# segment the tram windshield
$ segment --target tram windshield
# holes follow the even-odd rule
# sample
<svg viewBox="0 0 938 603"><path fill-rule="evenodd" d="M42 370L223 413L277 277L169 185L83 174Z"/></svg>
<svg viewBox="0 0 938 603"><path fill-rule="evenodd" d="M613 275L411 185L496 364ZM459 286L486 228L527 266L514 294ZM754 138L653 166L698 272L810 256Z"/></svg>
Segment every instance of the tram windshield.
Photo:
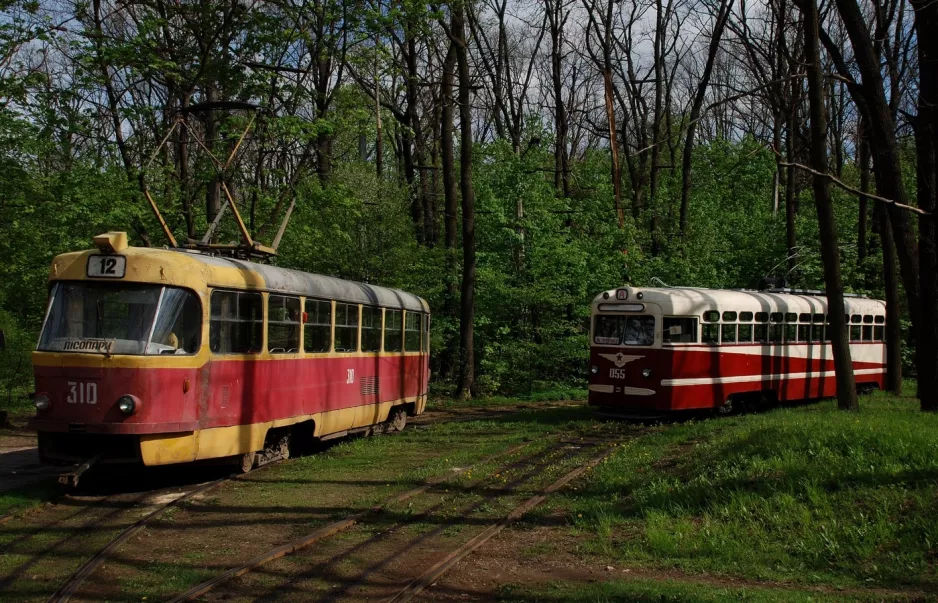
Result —
<svg viewBox="0 0 938 603"><path fill-rule="evenodd" d="M594 326L594 343L601 345L615 345L650 346L654 344L655 326L655 317L648 315L596 315Z"/></svg>
<svg viewBox="0 0 938 603"><path fill-rule="evenodd" d="M202 316L200 303L196 295L184 289L151 285L121 284L90 282L58 282L52 290L52 299L38 348L41 351L137 355L182 354L194 354L200 346Z"/></svg>

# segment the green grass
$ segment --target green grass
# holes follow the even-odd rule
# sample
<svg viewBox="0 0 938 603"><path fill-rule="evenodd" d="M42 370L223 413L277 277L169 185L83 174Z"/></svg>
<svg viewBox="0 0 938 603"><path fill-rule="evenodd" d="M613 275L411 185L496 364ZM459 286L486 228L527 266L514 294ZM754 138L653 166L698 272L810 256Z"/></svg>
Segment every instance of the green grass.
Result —
<svg viewBox="0 0 938 603"><path fill-rule="evenodd" d="M502 587L497 600L509 603L551 603L555 602L574 603L616 603L626 601L640 603L717 603L727 601L742 601L755 603L770 602L831 602L848 600L841 594L822 592L803 592L770 588L747 588L640 578L634 578L627 581L616 581L589 583L564 583L558 582L536 588L511 586ZM881 596L868 598L877 601L885 599ZM852 596L848 599L856 602L857 597Z"/></svg>
<svg viewBox="0 0 938 603"><path fill-rule="evenodd" d="M508 406L531 403L561 401L585 401L589 392L584 388L552 388L547 390L537 391L526 395L514 397L500 396L490 396L460 400L445 396L431 397L427 406L431 409L451 409L469 407L487 407Z"/></svg>
<svg viewBox="0 0 938 603"><path fill-rule="evenodd" d="M566 499L571 523L588 536L586 550L639 565L679 568L691 572L709 572L751 579L841 585L875 585L915 588L938 588L934 567L938 554L938 416L919 413L916 400L877 394L862 399L860 413L839 412L832 401L763 413L680 424L632 442L595 470L586 486Z"/></svg>

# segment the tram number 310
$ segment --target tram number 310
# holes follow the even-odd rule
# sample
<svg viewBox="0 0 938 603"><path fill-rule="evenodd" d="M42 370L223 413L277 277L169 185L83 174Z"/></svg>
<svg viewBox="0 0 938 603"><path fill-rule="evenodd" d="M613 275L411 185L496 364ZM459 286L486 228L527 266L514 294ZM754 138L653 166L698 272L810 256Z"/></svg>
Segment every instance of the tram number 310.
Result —
<svg viewBox="0 0 938 603"><path fill-rule="evenodd" d="M97 389L97 384L93 382L74 382L70 381L67 383L69 390L69 394L67 398L67 403L74 404L88 404L93 405L97 403L98 394Z"/></svg>

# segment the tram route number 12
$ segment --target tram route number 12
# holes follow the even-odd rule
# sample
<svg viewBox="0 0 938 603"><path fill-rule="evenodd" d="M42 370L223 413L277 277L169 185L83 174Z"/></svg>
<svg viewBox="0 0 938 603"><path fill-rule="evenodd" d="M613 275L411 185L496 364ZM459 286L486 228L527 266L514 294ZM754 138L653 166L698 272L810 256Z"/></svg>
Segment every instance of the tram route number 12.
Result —
<svg viewBox="0 0 938 603"><path fill-rule="evenodd" d="M93 382L75 382L69 381L67 384L69 388L69 394L67 398L67 403L74 404L88 404L93 405L97 403L97 384Z"/></svg>

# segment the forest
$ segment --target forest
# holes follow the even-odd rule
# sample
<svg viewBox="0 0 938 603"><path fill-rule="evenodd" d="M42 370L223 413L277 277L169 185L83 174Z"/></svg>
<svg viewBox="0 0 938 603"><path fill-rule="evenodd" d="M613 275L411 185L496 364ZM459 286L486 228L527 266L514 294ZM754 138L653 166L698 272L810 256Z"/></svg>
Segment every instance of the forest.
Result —
<svg viewBox="0 0 938 603"><path fill-rule="evenodd" d="M225 207L228 187L254 239L280 242L276 265L403 289L425 297L432 308L433 387L439 394L463 396L523 395L582 388L586 378L589 304L598 292L620 285L755 288L768 277L789 287L867 294L888 301L891 389L900 388L899 370L916 379L922 410L938 410L938 268L934 221L938 140L938 3L927 0L566 0L124 0L1 0L0 19L0 324L8 341L0 365L0 396L10 400L30 386L29 356L43 319L49 262L58 253L89 248L94 234L126 230L134 245L168 245L143 191L149 191L178 241L198 240ZM212 240L228 243L240 235L230 215L219 221Z"/></svg>

